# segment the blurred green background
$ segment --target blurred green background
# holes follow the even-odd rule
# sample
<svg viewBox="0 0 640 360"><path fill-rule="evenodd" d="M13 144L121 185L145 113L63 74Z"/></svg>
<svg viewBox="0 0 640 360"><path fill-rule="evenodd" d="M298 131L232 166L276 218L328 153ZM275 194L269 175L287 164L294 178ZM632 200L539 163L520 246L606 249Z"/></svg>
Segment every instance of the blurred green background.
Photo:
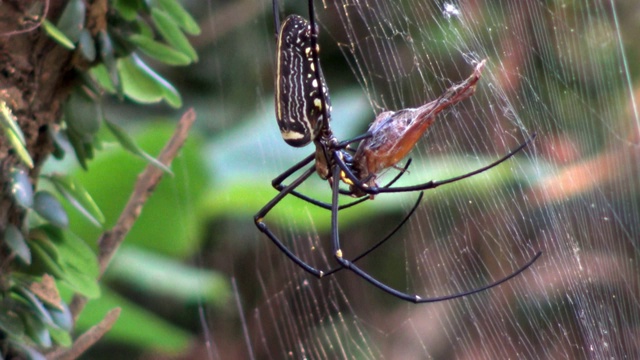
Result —
<svg viewBox="0 0 640 360"><path fill-rule="evenodd" d="M274 118L273 87L275 41L270 1L185 1L183 2L201 24L202 34L191 39L201 58L196 65L182 68L154 67L182 93L184 108L195 107L198 118L187 144L171 168L176 176L162 180L106 275L101 299L90 303L80 320L80 326L92 325L114 306L123 306L122 316L104 341L91 350L85 358L204 358L209 345L223 359L248 357L238 304L246 315L255 314L252 309L284 310L266 301L278 298L273 289L294 287L291 276L304 276L254 228L252 217L275 193L270 184L272 178L311 152L311 148L293 149L282 142ZM612 240L622 231L627 239L638 235L637 205L628 205L637 195L637 169L603 177L605 156L610 158L608 166L628 168L637 158L623 149L639 141L629 110L628 89L622 76L607 84L607 75L599 72L618 66L621 49L627 55L631 82L635 84L639 71L638 6L633 0L615 3L623 45L599 37L613 28L608 12L597 3L544 4L530 9L557 15L529 22L522 9L491 1L464 8L479 40L504 47L502 53L491 53L493 80L499 82L507 98L524 98L520 104L539 104L533 107L517 109L521 122L513 139L522 139L522 127L539 133L536 142L537 163L522 161L515 172L505 166L476 179L437 192L448 222L464 224L465 215L473 210L457 210L460 197L476 204L489 200L503 186L508 194L524 187L539 211L525 214L528 241L537 236L549 214L570 214L573 208L586 201L630 215L628 219L618 219L614 230L601 238ZM343 21L332 2L325 10L317 0L321 29L322 66L332 94L334 131L341 140L363 132L380 107L416 106L423 100L425 91L414 89L428 87L427 93L436 94L449 83L445 79L411 69L412 54L423 56L418 61L434 60L437 73L456 82L471 73L459 50L451 49L444 21L425 18L418 33L430 36L399 41L397 52L408 56L404 64L389 67L397 73L397 89L389 90L375 68L370 68L371 82L356 69L341 32ZM145 162L127 155L104 133L105 147L89 165L91 172L75 171L107 217L107 226L114 224ZM105 106L108 118L124 126L150 155L158 154L184 109L174 110L164 103L151 107L113 100ZM407 194L377 199L374 204L343 213L341 231L345 243L356 244L375 238L400 220L415 198ZM452 140L442 139L446 131L429 136L429 143L416 152L437 154L427 170L417 166L410 172L412 179L442 179L485 164L518 142L512 142L472 158L446 148ZM286 201L269 215L268 221L282 236L328 239L329 213L294 201ZM373 290L376 298L358 297L357 311L348 311L355 303L334 305L354 318L371 316L379 323L407 305ZM408 244L400 242L368 262L383 279L406 278ZM534 34L562 17L561 25L574 30L557 39L536 39ZM71 218L72 229L85 239L97 238L101 231L78 215ZM568 168L580 179L582 169L597 181L575 190L561 177ZM441 15L419 1L401 2L404 13ZM311 196L328 200L327 184L315 179L302 189ZM366 287L356 277L339 277L341 288L351 295ZM285 1L285 14L307 14L306 1ZM368 343L367 335L354 335L347 326L342 336ZM613 113L621 120L604 125L599 113ZM454 150L466 149L474 140L456 140ZM426 221L438 215L423 209L415 216ZM492 227L489 216L475 220L474 226ZM589 222L590 214L575 215L578 226ZM580 16L595 11L592 21L580 22ZM393 357L385 346L369 342L367 346L381 346L381 353ZM549 194L544 181L563 192ZM611 193L603 196L596 188L602 183ZM531 47L515 55L523 42ZM550 249L539 240L533 241L546 251ZM598 249L600 241L593 240L591 249ZM435 222L429 228L448 227ZM232 278L236 281L237 291L232 291ZM504 26L493 33L496 22ZM576 98L590 106L575 104ZM407 93L406 97L384 96ZM625 140L613 135L628 134ZM525 21L523 29L513 28ZM510 212L507 204L500 212Z"/></svg>

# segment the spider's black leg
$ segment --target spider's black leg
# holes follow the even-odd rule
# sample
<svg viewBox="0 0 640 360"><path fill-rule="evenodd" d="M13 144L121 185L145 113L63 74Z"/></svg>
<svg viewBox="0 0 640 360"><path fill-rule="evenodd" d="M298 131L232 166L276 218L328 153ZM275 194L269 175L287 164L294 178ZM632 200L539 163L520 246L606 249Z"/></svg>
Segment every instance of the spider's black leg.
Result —
<svg viewBox="0 0 640 360"><path fill-rule="evenodd" d="M315 157L315 153L312 153L299 162L288 169L278 176L272 180L272 185L276 190L281 191L287 186L282 184L283 181L294 173L313 161Z"/></svg>
<svg viewBox="0 0 640 360"><path fill-rule="evenodd" d="M389 287L371 276L359 268L351 261L344 258L339 239L338 211L337 206L333 206L331 214L331 237L334 256L341 268L349 269L376 287L390 294L403 300L415 302L420 299L416 294L412 296L401 292ZM338 201L339 189L337 182L334 182L332 190L332 202L335 203ZM341 166L337 165L334 168L333 173L339 172ZM332 273L337 271L335 269Z"/></svg>
<svg viewBox="0 0 640 360"><path fill-rule="evenodd" d="M540 250L536 255L523 266L508 276L490 284L479 288L461 293L437 297L427 298L422 298L417 295L411 295L397 290L386 285L359 268L355 264L344 259L339 260L344 267L352 271L379 289L403 300L415 303L431 303L455 299L475 294L498 286L505 282L510 280L518 275L528 268L541 256L542 252Z"/></svg>
<svg viewBox="0 0 640 360"><path fill-rule="evenodd" d="M508 276L490 284L485 286L461 293L437 297L427 298L422 298L417 295L413 295L399 291L381 282L363 270L356 266L354 262L344 258L341 248L339 238L338 211L338 206L333 206L331 216L331 234L334 256L342 268L345 268L350 270L379 289L391 295L403 300L415 303L425 303L443 301L463 297L487 290L503 283L513 278L521 273L529 267L543 254L539 252L523 266L513 273ZM334 183L333 186L332 199L334 203L338 201L338 184ZM340 170L340 166L336 164L333 171L335 173ZM338 270L329 270L330 274Z"/></svg>
<svg viewBox="0 0 640 360"><path fill-rule="evenodd" d="M258 212L254 217L254 222L258 229L269 237L269 238L286 256L303 269L309 273L319 278L323 276L323 271L316 269L305 262L297 256L284 244L278 238L267 226L263 218L285 197L312 175L315 171L315 167L312 166L281 191Z"/></svg>
<svg viewBox="0 0 640 360"><path fill-rule="evenodd" d="M336 149L343 149L347 147L349 145L355 142L356 142L369 138L373 135L370 131L365 133L357 136L351 139L340 142L336 147Z"/></svg>
<svg viewBox="0 0 640 360"><path fill-rule="evenodd" d="M409 158L406 163L396 176L390 181L385 185L381 188L387 188L391 186L401 178L404 174L408 172L407 170L412 162L412 158ZM352 195L353 191L340 189L340 193L346 195ZM350 167L341 160L340 160L347 168ZM367 198L368 200L368 197L364 197Z"/></svg>
<svg viewBox="0 0 640 360"><path fill-rule="evenodd" d="M289 185L283 184L284 179L285 180L294 173L302 168L312 161L315 157L315 153L312 153L301 161L296 164L272 180L272 186L277 190L281 192ZM294 190L290 190L289 193L294 196L307 202L322 208L329 210L331 209L331 204L325 203L307 196ZM346 204L340 207L341 209L350 207L359 203L366 201L369 197L365 197L348 204Z"/></svg>
<svg viewBox="0 0 640 360"><path fill-rule="evenodd" d="M285 186L282 183L286 178L306 165L314 158L315 154L312 154L287 170L273 180L272 185L281 192L288 188L288 193L317 206L332 210L331 205L323 203L292 190L291 186ZM405 224L415 211L419 205L423 196L423 192L421 192L414 205L399 224L386 236L381 240L370 248L356 257L351 261L355 262L364 257L376 249L388 240ZM393 178L385 187L391 186L395 182L405 173L411 163L411 159L409 159L400 173ZM348 204L338 207L339 210L350 207L359 203L369 200L368 196ZM334 273L344 268L338 267L330 270L323 274L325 276ZM267 228L267 235L273 240L275 237ZM262 214L263 218L270 209L269 208L255 216ZM300 183L304 181L303 179Z"/></svg>
<svg viewBox="0 0 640 360"><path fill-rule="evenodd" d="M307 202L319 207L329 210L331 210L331 204L327 203L317 200L295 191L294 190L291 194ZM369 196L366 196L354 201L350 203L339 206L339 210L351 207L369 200Z"/></svg>
<svg viewBox="0 0 640 360"><path fill-rule="evenodd" d="M419 205L423 197L423 192L421 192L418 197L414 205L399 224L386 236L381 240L370 248L356 257L351 261L355 262L364 257L376 249L388 240L405 224L415 211ZM288 187L281 184L281 182L293 173L309 163L313 159L314 153L286 171L282 174L273 180L272 185L281 192ZM293 190L289 189L289 193L310 203L323 208L331 210L333 205L320 202L312 198L310 198ZM409 159L400 173L393 178L385 187L391 186L395 182L406 172L411 163L411 159ZM348 204L343 205L338 207L338 211L363 202L370 199L368 196ZM342 267L338 267L330 270L325 273L324 276L334 273L342 269Z"/></svg>
<svg viewBox="0 0 640 360"><path fill-rule="evenodd" d="M283 181L309 163L315 159L315 153L312 153L301 161L294 165L272 180L272 187L281 192L289 186L283 183ZM289 193L294 196L303 200L310 203L323 208L330 209L330 205L319 201L298 192L294 190L290 190Z"/></svg>
<svg viewBox="0 0 640 360"><path fill-rule="evenodd" d="M351 262L355 263L369 254L379 247L393 236L408 220L413 214L416 210L420 203L425 192L421 192L415 203L409 212L405 216L401 222L386 236L368 249L359 255L354 258ZM345 268L341 266L340 267L334 268L327 271L323 276L328 276Z"/></svg>
<svg viewBox="0 0 640 360"><path fill-rule="evenodd" d="M396 182L405 174L406 174L409 167L412 162L412 160L413 159L409 158L406 163L405 165L399 172L389 183L382 187L384 188L388 188L394 184Z"/></svg>
<svg viewBox="0 0 640 360"><path fill-rule="evenodd" d="M273 0L272 2L273 10L274 22L275 30L275 34L276 42L277 40L281 25L280 21L280 17L278 4L277 0Z"/></svg>
<svg viewBox="0 0 640 360"><path fill-rule="evenodd" d="M504 156L490 164L468 173L455 177L439 181L431 181L413 186L397 187L381 187L375 188L367 187L364 183L357 179L347 166L343 163L338 163L349 179L353 181L355 185L359 187L363 191L369 194L387 193L406 192L425 190L435 188L439 186L459 181L481 173L490 169L498 165L512 157L528 145L537 136L533 133L532 137Z"/></svg>
<svg viewBox="0 0 640 360"><path fill-rule="evenodd" d="M293 173L301 168L313 159L314 154L311 155L289 169L274 179L272 181L272 185L276 190L281 191L287 186L281 183ZM290 194L300 199L319 207L329 210L332 208L332 204L327 203L317 200L295 191L291 191ZM403 168L390 182L383 186L383 188L389 187L401 178L406 172L412 161L410 158ZM342 210L364 202L370 199L369 196L364 196L359 199L349 203L339 206L339 210ZM351 195L350 191L340 189L340 194Z"/></svg>

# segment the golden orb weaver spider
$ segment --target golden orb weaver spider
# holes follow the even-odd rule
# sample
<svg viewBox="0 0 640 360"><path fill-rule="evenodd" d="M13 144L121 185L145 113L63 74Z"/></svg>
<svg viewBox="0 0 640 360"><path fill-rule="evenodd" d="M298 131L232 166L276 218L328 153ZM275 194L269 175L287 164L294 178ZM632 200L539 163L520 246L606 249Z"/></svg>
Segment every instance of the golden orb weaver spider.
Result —
<svg viewBox="0 0 640 360"><path fill-rule="evenodd" d="M318 278L330 275L343 269L348 269L381 290L403 300L416 303L435 302L467 296L498 286L516 276L529 267L542 255L540 251L523 266L508 276L488 285L465 292L437 297L424 298L399 291L381 282L354 264L385 242L407 221L419 204L425 190L462 180L490 169L507 160L527 146L534 136L501 158L488 165L466 174L440 181L432 181L412 186L392 187L393 183L404 174L410 163L410 159L400 173L385 186L379 187L375 180L380 172L393 167L408 154L434 120L436 115L447 107L465 99L473 94L485 62L480 62L471 76L461 83L451 87L437 99L418 108L384 112L378 115L366 133L350 140L339 142L333 135L329 125L331 108L328 90L320 65L318 42L318 29L315 19L313 0L308 1L309 21L298 15L290 15L280 24L278 2L273 0L273 9L277 43L277 71L275 80L276 118L284 141L295 147L302 147L314 142L316 151L274 179L271 184L280 192L254 216L255 225L292 261L304 270ZM323 271L309 265L290 250L266 225L264 218L286 195L293 195L303 200L331 211L331 239L333 254L339 266ZM380 193L412 192L421 191L417 201L404 219L385 237L366 251L350 260L345 257L340 245L338 221L339 210L361 203ZM329 182L332 190L332 199L330 204L313 199L296 191L297 187L308 179L314 172ZM339 194L362 198L346 205L339 205ZM286 179L312 162L315 162L288 185L282 184ZM360 142L355 154L348 146L356 142ZM348 185L348 190L340 188L340 181Z"/></svg>

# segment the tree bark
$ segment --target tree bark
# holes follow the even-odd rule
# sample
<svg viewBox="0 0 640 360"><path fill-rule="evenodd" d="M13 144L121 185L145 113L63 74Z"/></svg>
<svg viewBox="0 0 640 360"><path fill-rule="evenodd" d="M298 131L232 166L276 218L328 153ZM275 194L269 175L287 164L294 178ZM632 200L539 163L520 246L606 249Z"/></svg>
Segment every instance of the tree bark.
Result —
<svg viewBox="0 0 640 360"><path fill-rule="evenodd" d="M22 0L0 0L0 98L12 112L25 137L27 149L34 163L34 169L28 169L31 182L35 185L43 163L53 149L52 142L48 129L59 123L62 114L61 110L72 86L75 73L72 63L73 52L63 48L53 41L40 26L42 19L57 19L67 1L61 0L27 1ZM8 187L10 170L16 166L26 168L12 150L4 136L0 134L0 180L3 190L0 196L0 234L3 234L7 225L12 224L21 229L25 211L15 205ZM6 274L8 264L6 250L0 253L0 274Z"/></svg>

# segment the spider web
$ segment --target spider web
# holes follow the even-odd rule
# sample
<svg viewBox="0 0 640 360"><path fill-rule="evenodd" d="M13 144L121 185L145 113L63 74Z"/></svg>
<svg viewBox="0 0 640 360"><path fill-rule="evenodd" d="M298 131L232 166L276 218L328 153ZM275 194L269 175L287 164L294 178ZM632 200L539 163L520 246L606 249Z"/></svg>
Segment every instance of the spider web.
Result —
<svg viewBox="0 0 640 360"><path fill-rule="evenodd" d="M639 358L638 326L640 322L638 242L640 238L638 116L625 41L633 41L629 13L640 11L633 1L587 1L332 1L315 4L320 25L321 62L331 91L340 66L350 69L350 81L359 83L364 104L340 102L341 93L331 92L334 109L332 124L340 140L355 136L381 111L419 106L435 98L450 85L469 76L478 60L488 59L475 96L440 116L412 153L413 164L400 183L406 185L447 178L487 165L536 133L537 137L520 155L481 175L427 192L420 207L396 236L358 264L378 279L405 292L432 297L472 290L513 273L541 249L543 255L531 268L501 286L465 298L432 304L412 305L389 296L347 270L320 281L305 273L258 233L254 240L261 243L255 257L255 290L263 296L258 304L242 304L245 293L238 291L239 310L244 316L246 353L256 358L328 359L429 358ZM321 269L333 268L328 229L329 213L294 199L286 199L266 220L298 255ZM340 213L340 234L345 256L353 258L385 235L409 209L417 195L386 194ZM300 189L328 201L330 191L325 182L314 179ZM276 161L274 176L311 151L307 149ZM370 117L360 120L343 109L348 106L369 108ZM263 159L294 151L288 148L274 149L259 145ZM343 64L324 61L331 48L341 51ZM270 109L263 112L274 130L272 136L279 136Z"/></svg>

